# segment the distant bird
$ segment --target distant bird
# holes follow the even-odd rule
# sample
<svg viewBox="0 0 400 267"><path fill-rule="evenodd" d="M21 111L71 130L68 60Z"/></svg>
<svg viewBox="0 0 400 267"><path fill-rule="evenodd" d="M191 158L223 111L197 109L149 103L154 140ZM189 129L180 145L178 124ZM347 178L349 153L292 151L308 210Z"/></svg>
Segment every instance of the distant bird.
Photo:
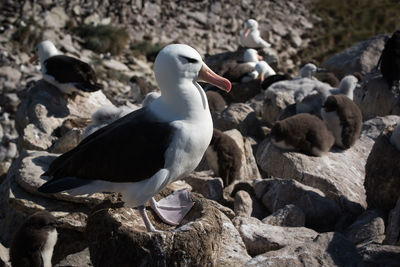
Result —
<svg viewBox="0 0 400 267"><path fill-rule="evenodd" d="M342 95L332 95L327 98L324 104L321 114L324 121L328 128L333 134L335 138L335 143L339 148L347 149L354 145L360 134L362 126L362 114L360 110L356 104L350 99L346 96Z"/></svg>
<svg viewBox="0 0 400 267"><path fill-rule="evenodd" d="M226 187L236 180L240 179L240 170L242 166L242 152L239 147L233 139L228 135L219 130L214 129L212 139L210 144L206 151L205 156L208 164L215 174L223 179L224 187Z"/></svg>
<svg viewBox="0 0 400 267"><path fill-rule="evenodd" d="M57 241L57 233L56 229L57 223L56 218L50 213L46 211L39 211L28 217L19 228L16 232L12 240L10 248L10 260L13 267L51 267L52 265L51 261L54 247Z"/></svg>
<svg viewBox="0 0 400 267"><path fill-rule="evenodd" d="M40 60L42 74L44 80L57 87L62 93L71 94L74 92L93 92L102 89L103 85L97 82L95 71L86 63L76 58L60 54L54 45L50 40L40 42L36 49L36 54L30 60L31 63L35 61L39 58Z"/></svg>
<svg viewBox="0 0 400 267"><path fill-rule="evenodd" d="M358 79L352 75L346 75L341 81L338 88L332 88L329 84L318 82L314 82L315 84L311 91L309 87L307 90L301 90L304 88L299 88L295 91L296 109L296 113L311 113L320 116L320 111L328 96L341 94L346 96L350 99L353 100L354 91L358 83Z"/></svg>
<svg viewBox="0 0 400 267"><path fill-rule="evenodd" d="M258 72L260 79L261 82L263 82L265 78L275 75L276 75L276 72L271 68L267 62L263 61L259 61L255 66L255 70Z"/></svg>
<svg viewBox="0 0 400 267"><path fill-rule="evenodd" d="M175 194L169 203L165 200L162 206L154 200L153 196L170 183L185 176L196 168L203 156L211 140L213 131L213 124L205 93L197 81L203 81L214 85L225 91L230 91L231 83L226 79L216 74L204 64L198 52L189 46L181 44L172 44L163 48L157 56L154 65L154 71L157 82L161 90L161 96L148 105L129 114L98 130L83 140L78 146L56 158L42 176L50 179L37 190L44 193L55 193L63 191L68 191L73 194L80 194L96 192L121 192L127 207L138 207L140 213L148 231L156 231L146 214L145 203L149 200L152 207L161 219L168 224L177 225L193 205L186 192Z"/></svg>
<svg viewBox="0 0 400 267"><path fill-rule="evenodd" d="M326 72L327 70L322 68L318 68L315 64L311 63L306 63L299 71L298 79L299 78L310 78L310 80L313 76L315 74L319 72Z"/></svg>
<svg viewBox="0 0 400 267"><path fill-rule="evenodd" d="M391 136L390 139L391 144L396 147L396 149L400 151L400 123L398 123L394 131L393 131Z"/></svg>
<svg viewBox="0 0 400 267"><path fill-rule="evenodd" d="M82 137L85 138L101 128L108 125L109 124L120 118L121 118L135 110L126 106L117 107L113 106L101 106L97 111L92 114L92 123L87 126L84 131Z"/></svg>
<svg viewBox="0 0 400 267"><path fill-rule="evenodd" d="M258 23L256 20L252 19L247 19L246 24L244 32L241 34L240 39L240 44L245 47L252 48L268 48L272 46L267 42L261 38L260 33L258 29Z"/></svg>
<svg viewBox="0 0 400 267"><path fill-rule="evenodd" d="M219 72L219 74L232 82L241 82L243 83L248 82L257 78L258 74L255 68L258 61L263 59L258 53L255 49L246 49L241 59L232 61L232 60L226 62L223 67Z"/></svg>
<svg viewBox="0 0 400 267"><path fill-rule="evenodd" d="M320 87L316 87L315 90L319 93L323 95L325 99L330 95L339 95L337 94L346 95L349 99L353 100L354 91L358 83L358 79L353 75L347 75L341 80L338 88Z"/></svg>
<svg viewBox="0 0 400 267"><path fill-rule="evenodd" d="M307 113L303 113L275 122L275 123L271 130L271 140L274 145L282 149L289 150L297 150L308 155L321 156L330 150L334 143L334 138L332 134L328 129L322 120L315 116Z"/></svg>

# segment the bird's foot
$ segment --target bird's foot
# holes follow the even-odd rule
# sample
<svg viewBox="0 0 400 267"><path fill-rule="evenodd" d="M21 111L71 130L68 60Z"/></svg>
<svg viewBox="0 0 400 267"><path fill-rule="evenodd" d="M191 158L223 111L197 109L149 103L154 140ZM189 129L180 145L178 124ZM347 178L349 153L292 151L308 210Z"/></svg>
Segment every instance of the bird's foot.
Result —
<svg viewBox="0 0 400 267"><path fill-rule="evenodd" d="M150 205L162 221L166 223L174 226L178 225L189 211L193 207L194 203L190 198L188 190L180 190L173 193L157 202L156 202L153 197L150 201Z"/></svg>

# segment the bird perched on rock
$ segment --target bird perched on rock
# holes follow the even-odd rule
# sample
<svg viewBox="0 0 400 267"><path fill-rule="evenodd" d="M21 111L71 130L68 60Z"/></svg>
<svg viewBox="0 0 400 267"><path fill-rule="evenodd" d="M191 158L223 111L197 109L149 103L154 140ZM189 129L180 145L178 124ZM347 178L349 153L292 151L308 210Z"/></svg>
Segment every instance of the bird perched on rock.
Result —
<svg viewBox="0 0 400 267"><path fill-rule="evenodd" d="M335 138L335 143L339 148L347 149L354 145L360 134L362 126L362 115L360 110L356 104L352 100L347 97L343 95L332 95L327 98L321 111L321 115L324 121L328 128L333 134Z"/></svg>
<svg viewBox="0 0 400 267"><path fill-rule="evenodd" d="M196 81L203 81L214 85L225 91L230 91L231 83L226 79L216 74L205 64L197 51L189 46L181 44L172 44L163 48L157 56L154 65L154 73L162 95L148 105L129 114L100 129L87 137L75 148L55 159L43 175L49 180L37 190L44 193L53 193L68 191L73 194L81 194L97 192L120 192L126 205L130 207L137 207L148 231L156 231L146 214L145 205L148 201L159 217L165 222L177 226L193 205L187 193L175 194L161 205L152 197L170 183L185 176L197 167L212 138L213 125L205 92Z"/></svg>
<svg viewBox="0 0 400 267"><path fill-rule="evenodd" d="M358 84L358 79L353 75L346 75L341 81L338 88L333 88L328 84L317 81L313 81L313 85L306 87L299 87L295 92L296 109L296 113L310 113L315 115L320 116L320 111L328 96L337 94L346 95L349 99L353 99L354 90Z"/></svg>
<svg viewBox="0 0 400 267"><path fill-rule="evenodd" d="M269 48L271 45L267 42L261 38L260 33L258 29L258 23L256 20L252 19L248 19L246 22L245 29L243 33L241 34L240 39L240 44L245 47L252 48Z"/></svg>
<svg viewBox="0 0 400 267"><path fill-rule="evenodd" d="M400 151L400 124L399 122L395 129L392 133L391 138L390 136L390 141L392 145L396 147L396 149Z"/></svg>
<svg viewBox="0 0 400 267"><path fill-rule="evenodd" d="M48 40L40 42L36 49L36 54L30 60L31 63L35 61L39 58L42 72L44 80L57 87L62 93L71 94L74 92L93 92L102 89L103 85L97 82L95 71L86 63L76 58L64 55L61 55L52 42Z"/></svg>
<svg viewBox="0 0 400 267"><path fill-rule="evenodd" d="M271 140L274 145L280 148L288 150L297 150L308 155L321 156L325 153L328 152L333 145L335 140L332 134L328 129L322 120L315 116L307 113L303 113L301 114L297 114L291 117L276 122L271 130Z"/></svg>
<svg viewBox="0 0 400 267"><path fill-rule="evenodd" d="M54 247L57 241L57 233L56 229L57 223L56 218L50 213L46 211L41 211L35 213L27 218L22 224L16 232L12 240L10 248L10 259L13 267L51 267L52 265L51 261Z"/></svg>
<svg viewBox="0 0 400 267"><path fill-rule="evenodd" d="M206 151L206 159L208 164L217 176L221 177L223 181L225 187L232 183L234 180L239 179L240 171L242 164L242 152L239 147L233 139L229 136L218 129L214 129L212 139L210 144Z"/></svg>

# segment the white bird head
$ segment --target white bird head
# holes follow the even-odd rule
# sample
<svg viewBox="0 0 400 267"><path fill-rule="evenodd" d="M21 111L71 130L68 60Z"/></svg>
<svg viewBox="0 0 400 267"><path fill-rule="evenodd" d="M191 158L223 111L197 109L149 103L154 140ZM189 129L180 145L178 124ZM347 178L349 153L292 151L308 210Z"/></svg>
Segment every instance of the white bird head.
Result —
<svg viewBox="0 0 400 267"><path fill-rule="evenodd" d="M173 90L177 88L177 85L189 82L194 83L198 81L203 81L212 84L225 91L230 91L231 87L231 83L226 79L216 74L205 64L197 51L188 45L180 44L171 44L162 49L157 56L154 65L154 71L156 79L162 92L167 88L169 90Z"/></svg>
<svg viewBox="0 0 400 267"><path fill-rule="evenodd" d="M59 53L58 51L52 42L48 40L45 40L38 44L38 45L36 48L36 53L30 60L31 63L35 61L36 61L39 57L41 65L47 59L52 56L58 55Z"/></svg>
<svg viewBox="0 0 400 267"><path fill-rule="evenodd" d="M304 78L311 78L317 71L317 66L315 64L311 63L307 63L300 69L299 73L299 77Z"/></svg>
<svg viewBox="0 0 400 267"><path fill-rule="evenodd" d="M351 90L352 91L354 90L358 82L358 80L355 76L351 75L346 75L340 82L339 87L340 91L344 93Z"/></svg>
<svg viewBox="0 0 400 267"><path fill-rule="evenodd" d="M251 30L256 29L258 28L258 22L256 20L252 19L248 19L246 22L246 28L253 29Z"/></svg>
<svg viewBox="0 0 400 267"><path fill-rule="evenodd" d="M254 49L246 49L243 58L245 62L258 62L258 61L263 59L262 57L258 55L258 52Z"/></svg>

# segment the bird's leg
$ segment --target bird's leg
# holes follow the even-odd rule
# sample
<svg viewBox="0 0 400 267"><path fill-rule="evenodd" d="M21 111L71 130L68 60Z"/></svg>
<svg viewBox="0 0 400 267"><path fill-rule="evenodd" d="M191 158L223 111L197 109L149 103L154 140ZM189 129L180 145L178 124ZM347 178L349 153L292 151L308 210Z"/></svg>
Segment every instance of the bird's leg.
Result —
<svg viewBox="0 0 400 267"><path fill-rule="evenodd" d="M147 215L146 210L144 205L140 205L142 206L138 206L138 209L141 216L145 224L146 228L148 232L158 232L152 224Z"/></svg>
<svg viewBox="0 0 400 267"><path fill-rule="evenodd" d="M194 202L190 199L189 194L186 190L179 190L165 198L160 200L159 202L156 202L154 198L151 198L150 205L162 221L166 223L174 226L178 225L184 217L190 210L193 206Z"/></svg>

